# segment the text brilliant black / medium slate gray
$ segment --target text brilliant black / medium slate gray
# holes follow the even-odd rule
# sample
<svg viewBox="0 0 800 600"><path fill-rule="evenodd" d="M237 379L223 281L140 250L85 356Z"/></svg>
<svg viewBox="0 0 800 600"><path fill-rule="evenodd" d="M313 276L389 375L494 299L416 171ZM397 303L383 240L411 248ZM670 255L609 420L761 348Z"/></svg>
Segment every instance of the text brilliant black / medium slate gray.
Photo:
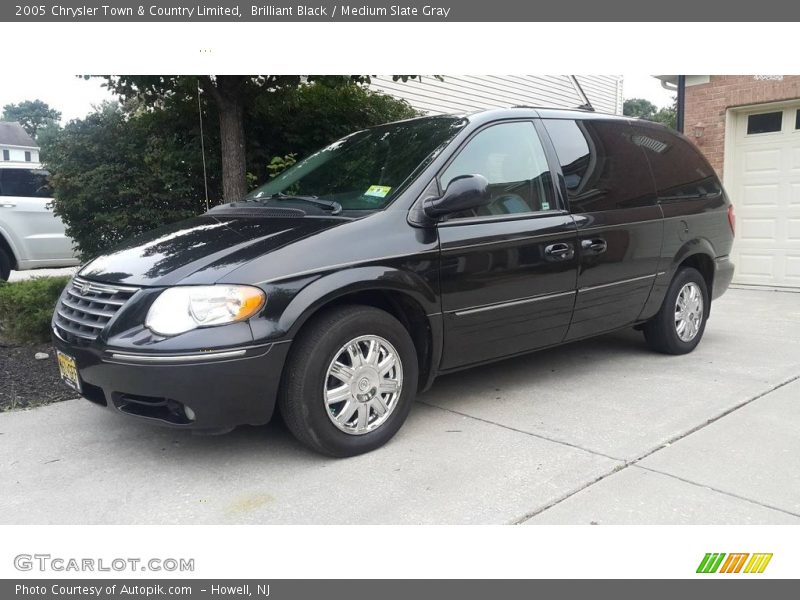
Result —
<svg viewBox="0 0 800 600"><path fill-rule="evenodd" d="M800 17L800 6L780 0L765 0L757 4L733 3L718 0L699 3L688 0L673 0L666 11L660 6L632 0L612 0L604 2L578 0L568 3L549 2L526 3L515 0L459 0L455 2L397 2L374 0L367 2L344 3L325 1L299 3L290 1L243 3L197 3L167 0L145 3L127 1L111 2L95 2L75 0L49 1L27 5L0 3L0 21L123 22L164 22L212 21L219 22L357 21L370 22L384 21L413 22L433 21L466 22L573 22L578 14L581 21L612 22L760 22L797 21ZM297 6L307 9L298 15ZM194 8L192 16L188 12L187 8Z"/></svg>
<svg viewBox="0 0 800 600"><path fill-rule="evenodd" d="M52 322L63 378L92 403L157 424L200 430L221 430L269 421L277 405L295 437L317 451L345 457L375 449L390 439L403 423L418 391L426 390L437 375L631 326L642 330L651 349L668 354L688 354L701 341L713 300L726 291L734 270L728 258L736 225L732 207L716 174L688 139L658 124L579 111L515 108L458 116L424 117L357 132L304 159L240 201L134 239L85 265L63 293Z"/></svg>

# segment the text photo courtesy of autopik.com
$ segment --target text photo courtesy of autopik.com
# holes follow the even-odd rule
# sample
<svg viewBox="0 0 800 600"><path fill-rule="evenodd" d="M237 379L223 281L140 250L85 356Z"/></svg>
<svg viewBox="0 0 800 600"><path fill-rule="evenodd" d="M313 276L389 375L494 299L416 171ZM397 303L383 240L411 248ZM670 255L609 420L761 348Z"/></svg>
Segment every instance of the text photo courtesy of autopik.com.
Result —
<svg viewBox="0 0 800 600"><path fill-rule="evenodd" d="M800 78L782 58L786 39L773 36L774 70L731 49L744 72L714 56L698 22L681 23L695 53L664 23L573 23L576 38L546 64L541 58L565 23L494 22L515 9L503 2L483 21L471 17L487 7L320 3L318 15L296 4L210 6L168 3L49 4L0 25L10 44L25 30L53 38L70 31L74 40L50 63L8 64L0 85L0 446L0 527L9 537L0 572L14 597L56 597L45 578L71 596L121 597L232 596L311 594L323 583L368 596L383 579L404 579L393 593L465 593L489 593L488 580L632 578L611 558L625 547L642 549L630 561L637 578L770 581L796 577L793 525L800 524L797 424L800 417ZM672 60L622 54L625 32L668 39ZM360 534L371 539L369 570L345 574L324 556L359 554ZM578 577L557 559L572 546L598 558ZM379 539L390 531L397 554L423 557L400 571ZM726 23L718 31L740 36L744 24ZM520 60L526 38L540 59Z"/></svg>

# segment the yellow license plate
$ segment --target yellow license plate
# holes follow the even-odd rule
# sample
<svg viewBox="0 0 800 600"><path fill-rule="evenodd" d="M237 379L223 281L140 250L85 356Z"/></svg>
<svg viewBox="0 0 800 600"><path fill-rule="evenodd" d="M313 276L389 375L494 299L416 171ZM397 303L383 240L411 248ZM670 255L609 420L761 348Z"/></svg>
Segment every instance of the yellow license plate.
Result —
<svg viewBox="0 0 800 600"><path fill-rule="evenodd" d="M62 380L69 386L79 392L81 392L81 386L79 377L74 358L65 354L62 352L57 350L57 356L59 369Z"/></svg>

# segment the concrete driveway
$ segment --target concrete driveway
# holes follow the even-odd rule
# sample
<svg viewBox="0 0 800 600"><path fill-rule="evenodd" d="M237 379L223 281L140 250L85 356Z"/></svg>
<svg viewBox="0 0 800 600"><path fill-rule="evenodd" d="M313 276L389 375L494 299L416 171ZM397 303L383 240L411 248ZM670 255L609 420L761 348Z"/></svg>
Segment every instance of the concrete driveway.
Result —
<svg viewBox="0 0 800 600"><path fill-rule="evenodd" d="M321 458L297 444L279 422L262 428L244 428L222 437L203 437L144 425L78 400L0 416L0 522L21 524L108 523L317 523L525 523L759 524L800 522L800 293L733 289L716 303L703 341L693 354L677 358L648 352L640 332L625 331L442 378L419 401L406 425L388 446L368 455L345 460Z"/></svg>

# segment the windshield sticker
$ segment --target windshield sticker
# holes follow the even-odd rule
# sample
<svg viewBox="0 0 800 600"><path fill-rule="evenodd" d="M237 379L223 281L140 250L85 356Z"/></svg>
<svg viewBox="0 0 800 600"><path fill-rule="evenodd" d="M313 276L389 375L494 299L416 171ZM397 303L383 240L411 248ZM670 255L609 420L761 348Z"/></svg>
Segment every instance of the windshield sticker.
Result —
<svg viewBox="0 0 800 600"><path fill-rule="evenodd" d="M382 198L386 197L390 193L391 187L387 186L375 185L371 185L368 189L363 195L368 196Z"/></svg>

